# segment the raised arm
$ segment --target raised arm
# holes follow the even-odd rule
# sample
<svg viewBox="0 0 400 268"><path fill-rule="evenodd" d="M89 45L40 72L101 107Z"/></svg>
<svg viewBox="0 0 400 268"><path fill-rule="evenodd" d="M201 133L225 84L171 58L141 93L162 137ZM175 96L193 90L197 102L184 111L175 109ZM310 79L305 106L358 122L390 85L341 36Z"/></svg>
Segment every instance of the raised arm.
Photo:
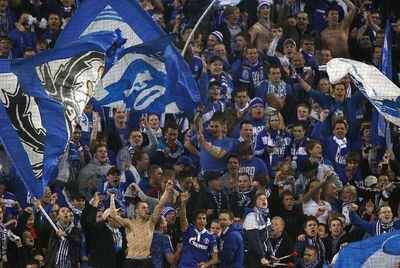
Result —
<svg viewBox="0 0 400 268"><path fill-rule="evenodd" d="M219 159L225 157L227 154L228 153L224 150L220 150L216 148L209 142L207 142L202 134L198 134L198 140L207 151L215 158Z"/></svg>
<svg viewBox="0 0 400 268"><path fill-rule="evenodd" d="M150 220L155 224L156 224L160 216L161 209L162 209L168 200L172 192L173 182L172 180L169 180L166 185L166 189L160 199L159 203L158 203L150 217Z"/></svg>
<svg viewBox="0 0 400 268"><path fill-rule="evenodd" d="M344 28L349 28L354 18L356 11L356 6L349 0L343 0L343 1L346 5L348 9L348 13L347 14L344 18L342 24Z"/></svg>
<svg viewBox="0 0 400 268"><path fill-rule="evenodd" d="M122 217L118 215L118 212L115 206L115 199L114 194L110 194L110 214L109 216L116 220L120 225L126 228L130 228L129 227L130 220L128 219L122 218Z"/></svg>
<svg viewBox="0 0 400 268"><path fill-rule="evenodd" d="M188 192L184 192L180 194L181 207L180 212L180 221L181 231L184 232L187 230L188 226L188 222L186 214L186 205L190 197L190 193Z"/></svg>

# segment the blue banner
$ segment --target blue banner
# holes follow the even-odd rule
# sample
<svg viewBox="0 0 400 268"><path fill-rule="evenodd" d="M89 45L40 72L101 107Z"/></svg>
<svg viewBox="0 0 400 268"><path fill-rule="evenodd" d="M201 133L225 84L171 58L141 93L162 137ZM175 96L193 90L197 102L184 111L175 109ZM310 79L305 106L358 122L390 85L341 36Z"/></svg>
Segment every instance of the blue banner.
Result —
<svg viewBox="0 0 400 268"><path fill-rule="evenodd" d="M83 38L67 46L46 51L27 59L8 60L0 62L0 79L1 91L0 119L2 123L0 127L0 139L21 178L28 190L34 197L41 198L45 186L55 177L58 160L65 149L70 135L74 128L78 118L91 97L104 69L104 60L106 51L116 39L115 33L99 34Z"/></svg>
<svg viewBox="0 0 400 268"><path fill-rule="evenodd" d="M400 230L388 233L358 242L352 243L340 250L338 257L333 267L336 268L360 268L393 267L397 267L400 262Z"/></svg>
<svg viewBox="0 0 400 268"><path fill-rule="evenodd" d="M390 126L386 119L374 108L373 109L372 119L371 126L371 143L383 147L392 149L392 144L390 132ZM380 67L381 72L387 76L392 81L392 41L391 24L389 20L386 23L384 42L382 49Z"/></svg>
<svg viewBox="0 0 400 268"><path fill-rule="evenodd" d="M164 37L165 33L155 22L147 12L142 8L138 2L125 0L85 0L66 26L57 41L56 47L62 45L80 37L92 34L98 32L120 30L122 38L126 39L126 43L118 54L122 54L124 49L149 41ZM155 91L145 87L139 90L138 96L145 96L149 99L157 95L165 99L171 99L164 106L158 107L151 105L144 109L140 106L135 105L136 100L130 99L129 103L125 101L124 92L133 88L133 84L128 84L124 81L126 87L110 87L110 84L104 82L111 81L114 85L121 77L121 72L126 73L131 70L120 70L121 65L117 62L110 66L106 66L106 71L104 74L103 85L99 88L93 103L100 105L112 107L119 107L124 104L127 108L141 112L156 112L160 111L164 112L191 111L200 104L200 97L196 83L186 63L173 45L171 43L162 51L165 59L166 77L165 84L159 84L158 87L165 87L164 95L161 95L159 91ZM121 55L117 55L118 60L123 60ZM131 82L135 82L136 78L131 78ZM120 96L120 99L115 99L114 96ZM154 84L157 80L153 80L150 84ZM119 90L119 92L110 92L112 91ZM159 50L163 50L160 45ZM125 64L126 67L130 66Z"/></svg>

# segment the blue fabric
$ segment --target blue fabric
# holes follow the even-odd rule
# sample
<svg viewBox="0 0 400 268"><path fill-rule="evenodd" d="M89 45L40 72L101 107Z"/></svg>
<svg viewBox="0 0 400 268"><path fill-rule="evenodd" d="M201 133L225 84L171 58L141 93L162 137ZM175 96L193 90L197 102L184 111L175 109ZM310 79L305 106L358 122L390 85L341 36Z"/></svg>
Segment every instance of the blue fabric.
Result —
<svg viewBox="0 0 400 268"><path fill-rule="evenodd" d="M339 252L339 255L335 264L333 267L336 268L344 267L349 268L357 268L361 267L368 260L369 262L376 261L379 261L379 267L389 267L385 265L391 262L386 263L386 261L393 257L396 253L398 259L398 250L400 243L400 231L396 231L389 233L385 234L365 240L359 242L351 243L347 246L342 248ZM391 256L386 255L383 259L382 255L378 255L374 256L379 251L383 251L388 254ZM367 266L370 267L375 267L373 266ZM379 258L378 260L375 258Z"/></svg>
<svg viewBox="0 0 400 268"><path fill-rule="evenodd" d="M254 156L251 160L244 162L241 163L239 172L241 173L245 173L249 174L251 181L255 177L261 175L267 176L269 173L268 174L268 169L265 163L259 158Z"/></svg>
<svg viewBox="0 0 400 268"><path fill-rule="evenodd" d="M19 176L23 181L28 190L34 197L41 198L45 186L56 176L55 172L59 157L63 153L69 139L69 135L79 115L83 110L85 103L77 103L76 91L85 94L91 94L86 92L96 79L104 63L104 54L114 41L116 37L115 33L96 35L71 42L68 46L46 51L27 59L4 61L0 62L0 72L3 85L14 89L6 88L18 93L15 97L12 93L7 94L7 99L0 107L0 139L6 150L9 157L16 167ZM94 79L83 86L76 86L75 82L78 77L84 79ZM54 62L61 59L65 59L65 66L59 66ZM68 69L68 74L64 72L58 72L59 68ZM82 75L86 71L90 72L94 77ZM40 80L39 75L45 80ZM24 145L20 140L24 139Z"/></svg>
<svg viewBox="0 0 400 268"><path fill-rule="evenodd" d="M224 234L223 232L221 235L221 247L219 252L219 256L221 268L241 268L245 266L243 265L244 259L244 247L242 234L244 229L238 224L230 224L228 231Z"/></svg>
<svg viewBox="0 0 400 268"><path fill-rule="evenodd" d="M200 104L200 98L197 86L188 66L172 44L168 44L163 51L164 62L157 58L156 64L163 62L165 69L163 73L157 68L149 70L151 76L157 75L157 79L144 80L139 83L140 88L135 87L136 83L135 78L140 79L133 70L138 70L141 60L135 60L129 65L124 65L118 69L118 64L106 64L106 72L103 76L103 87L101 95L105 99L96 97L97 105L119 106L123 103L129 108L146 113L163 113L167 104L176 105L179 110L190 112ZM140 5L138 1L118 0L84 0L57 40L56 46L68 43L71 39L101 31L113 31L118 28L121 32L122 38L126 38L125 46L115 55L117 60L127 53L139 52L130 47L160 38L165 35L161 28L157 25L151 17ZM121 69L125 68L123 77L130 78L123 81L119 81L110 85L104 84L107 76L118 77ZM140 94L143 99L154 105L135 105L135 101L142 101L134 98ZM126 98L124 92L128 89L135 89L135 93ZM153 51L152 56L163 48L160 43L157 51ZM118 85L118 92L110 92ZM133 50L123 52L123 48L129 48ZM147 54L145 48L141 53ZM108 55L108 59L114 55Z"/></svg>
<svg viewBox="0 0 400 268"><path fill-rule="evenodd" d="M153 239L151 245L151 258L154 268L163 268L164 264L165 254L169 253L173 253L173 248L172 246L170 237L168 235L160 233L156 231L153 235Z"/></svg>
<svg viewBox="0 0 400 268"><path fill-rule="evenodd" d="M181 257L181 261L179 265L180 268L198 268L198 264L202 262L207 262L210 258L210 253L217 252L217 244L215 236L211 233L204 229L202 232L197 231L193 225L189 224L188 228L183 234L183 252L186 252Z"/></svg>
<svg viewBox="0 0 400 268"><path fill-rule="evenodd" d="M373 111L371 125L371 144L378 145L382 147L392 147L390 136L390 128L388 127L388 123L384 118L377 110L376 108L373 108ZM384 42L382 49L381 59L379 69L380 67L381 72L385 74L389 79L392 79L392 39L391 24L389 20L386 23Z"/></svg>

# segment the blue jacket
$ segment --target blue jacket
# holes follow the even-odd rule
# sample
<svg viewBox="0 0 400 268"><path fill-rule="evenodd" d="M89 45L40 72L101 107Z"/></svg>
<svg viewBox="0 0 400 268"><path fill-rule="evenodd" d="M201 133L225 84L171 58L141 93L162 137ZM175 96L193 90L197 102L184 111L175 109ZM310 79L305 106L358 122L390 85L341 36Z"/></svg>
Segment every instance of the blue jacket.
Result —
<svg viewBox="0 0 400 268"><path fill-rule="evenodd" d="M380 234L377 233L378 226L377 228L377 221L371 222L366 221L361 218L356 212L350 212L349 215L352 224L356 226L358 228L368 233L372 236L376 236ZM396 220L398 221L394 221L394 223L393 228L397 230L400 229L400 220ZM385 230L381 230L381 234L385 233L383 231Z"/></svg>
<svg viewBox="0 0 400 268"><path fill-rule="evenodd" d="M226 233L221 233L221 247L219 253L219 258L221 262L220 265L221 268L244 268L243 260L244 262L244 246L243 239L242 235L243 231L242 227L238 224L233 224L229 226L229 227Z"/></svg>
<svg viewBox="0 0 400 268"><path fill-rule="evenodd" d="M35 35L32 31L28 30L23 31L25 32L21 32L17 29L15 29L9 33L9 37L12 39L13 43L12 54L13 52L13 58L22 58L23 54L23 51L28 47L35 49L36 45L36 37Z"/></svg>
<svg viewBox="0 0 400 268"><path fill-rule="evenodd" d="M367 100L360 91L357 91L351 98L347 98L341 103L336 102L334 98L318 91L314 89L311 89L311 97L324 109L329 109L330 111L329 117L325 120L323 129L326 131L322 134L325 136L328 136L332 134L331 124L332 116L335 111L342 111L344 116L347 121L349 129L347 135L351 142L355 141L358 136L358 125L356 115L356 111L365 105Z"/></svg>

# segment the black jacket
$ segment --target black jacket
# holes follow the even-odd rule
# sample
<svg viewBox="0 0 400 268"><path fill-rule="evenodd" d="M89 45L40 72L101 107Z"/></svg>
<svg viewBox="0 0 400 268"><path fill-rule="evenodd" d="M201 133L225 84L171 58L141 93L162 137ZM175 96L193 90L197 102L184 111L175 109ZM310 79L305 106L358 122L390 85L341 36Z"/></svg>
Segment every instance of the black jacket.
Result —
<svg viewBox="0 0 400 268"><path fill-rule="evenodd" d="M88 233L88 230L90 230L90 241L86 241L90 244L89 265L93 266L97 268L112 268L123 267L125 258L124 254L124 250L126 247L126 237L124 228L119 229L121 233L122 237L122 248L119 252L115 252L114 248L113 237L111 230L107 226L105 222L101 222L97 223L96 218L97 208L90 205L85 207L85 217L86 217L84 225L85 233Z"/></svg>
<svg viewBox="0 0 400 268"><path fill-rule="evenodd" d="M214 211L210 218L209 217L208 221L210 224L211 220L216 219L219 217L218 208L217 202L215 200L212 193L211 192L208 187L204 186L200 191L200 193L198 197L196 207L196 211L201 210L214 209ZM227 196L222 192L224 191L219 191L220 192L216 195L221 197L216 200L221 199L218 201L220 204L220 210L219 212L225 209L228 209L228 205Z"/></svg>
<svg viewBox="0 0 400 268"><path fill-rule="evenodd" d="M80 251L81 247L81 236L80 229L75 226L68 232L66 232L68 237L64 238L69 242L68 247L68 256L70 260L72 267L78 267ZM61 239L56 233L53 228L49 237L48 251L45 258L46 262L46 267L51 268L55 267L57 255L59 250Z"/></svg>

